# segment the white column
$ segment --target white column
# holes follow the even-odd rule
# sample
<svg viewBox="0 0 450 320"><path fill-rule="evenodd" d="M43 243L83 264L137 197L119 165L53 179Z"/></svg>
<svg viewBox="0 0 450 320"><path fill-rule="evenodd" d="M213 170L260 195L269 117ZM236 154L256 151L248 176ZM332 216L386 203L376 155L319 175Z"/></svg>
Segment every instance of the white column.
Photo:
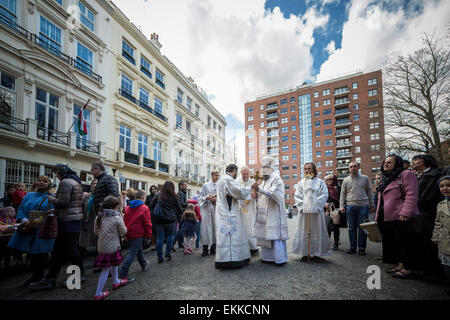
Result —
<svg viewBox="0 0 450 320"><path fill-rule="evenodd" d="M3 196L5 192L6 176L6 159L0 159L0 195L2 195Z"/></svg>

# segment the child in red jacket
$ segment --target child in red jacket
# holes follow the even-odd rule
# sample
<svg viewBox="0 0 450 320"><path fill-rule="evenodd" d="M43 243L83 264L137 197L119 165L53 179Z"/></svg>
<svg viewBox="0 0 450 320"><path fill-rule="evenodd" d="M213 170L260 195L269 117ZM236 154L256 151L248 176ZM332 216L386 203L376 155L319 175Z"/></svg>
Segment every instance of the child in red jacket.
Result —
<svg viewBox="0 0 450 320"><path fill-rule="evenodd" d="M127 229L126 237L130 243L130 248L119 273L119 279L127 279L128 283L136 280L133 278L128 278L128 272L130 267L136 256L143 272L148 270L149 261L144 258L143 249L143 243L144 239L151 239L152 235L152 226L149 207L145 205L146 192L142 190L138 190L135 195L135 200L130 201L130 205L125 208L124 222Z"/></svg>
<svg viewBox="0 0 450 320"><path fill-rule="evenodd" d="M197 235L196 242L196 249L199 249L200 247L200 242L201 224L201 220L202 220L200 207L198 204L198 196L193 196L192 199L188 200L188 204L194 204L195 206L195 214L198 222L197 226L196 235Z"/></svg>

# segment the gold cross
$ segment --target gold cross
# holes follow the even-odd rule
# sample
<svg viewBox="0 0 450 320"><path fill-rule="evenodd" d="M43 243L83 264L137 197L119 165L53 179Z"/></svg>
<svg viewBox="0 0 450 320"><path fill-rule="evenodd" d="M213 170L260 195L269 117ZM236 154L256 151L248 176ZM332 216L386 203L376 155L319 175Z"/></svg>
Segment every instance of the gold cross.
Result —
<svg viewBox="0 0 450 320"><path fill-rule="evenodd" d="M250 177L253 179L257 182L258 180L262 180L264 179L262 175L261 177L259 174L259 171L256 171L256 174Z"/></svg>

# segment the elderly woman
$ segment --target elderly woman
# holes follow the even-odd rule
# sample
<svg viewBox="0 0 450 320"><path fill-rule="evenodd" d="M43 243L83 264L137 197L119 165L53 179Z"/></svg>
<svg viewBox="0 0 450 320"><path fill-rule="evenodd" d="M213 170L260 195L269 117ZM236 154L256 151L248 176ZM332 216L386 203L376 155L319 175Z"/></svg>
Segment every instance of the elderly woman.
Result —
<svg viewBox="0 0 450 320"><path fill-rule="evenodd" d="M30 260L32 273L32 277L25 282L22 286L28 286L41 280L44 275L44 271L48 261L48 254L52 252L55 241L55 239L41 239L38 237L40 229L29 229L29 214L31 210L46 210L47 208L52 209L53 207L46 198L49 194L49 190L52 186L50 177L44 176L38 177L37 192L29 192L23 199L17 213L16 222L22 223L23 227L15 232L8 244L8 247L19 250L19 251L28 253Z"/></svg>
<svg viewBox="0 0 450 320"><path fill-rule="evenodd" d="M97 237L94 232L94 221L96 216L93 204L94 196L93 194L98 180L94 179L91 182L91 189L89 193L83 194L83 207L83 220L79 240L79 245L82 261L86 253L88 247L97 246Z"/></svg>
<svg viewBox="0 0 450 320"><path fill-rule="evenodd" d="M376 219L383 235L383 240L382 244L383 252L383 262L397 264L397 267L387 270L393 277L405 279L414 277L417 266L416 255L414 252L414 237L409 230L410 219L419 213L417 204L418 198L418 184L417 179L411 171L404 169L403 161L401 157L392 153L386 157L382 164L381 171L383 176L377 189L378 195L378 202L375 220Z"/></svg>
<svg viewBox="0 0 450 320"><path fill-rule="evenodd" d="M298 226L293 243L293 252L302 256L301 261L309 261L310 257L316 262L322 262L325 260L321 257L330 254L330 243L326 225L324 209L325 204L328 198L328 190L325 182L317 177L317 169L314 163L311 162L304 165L304 177L301 181L297 183L296 190L294 196L296 205L299 209Z"/></svg>
<svg viewBox="0 0 450 320"><path fill-rule="evenodd" d="M78 247L79 235L83 218L82 199L82 192L81 182L79 178L73 170L65 164L59 163L53 169L57 177L60 181L57 192L56 197L48 197L48 199L55 207L58 220L58 235L55 242L55 245L50 264L49 272L45 278L39 282L31 285L32 289L38 290L51 289L55 288L56 279L63 265L70 261L72 265L79 265L82 275L84 272Z"/></svg>

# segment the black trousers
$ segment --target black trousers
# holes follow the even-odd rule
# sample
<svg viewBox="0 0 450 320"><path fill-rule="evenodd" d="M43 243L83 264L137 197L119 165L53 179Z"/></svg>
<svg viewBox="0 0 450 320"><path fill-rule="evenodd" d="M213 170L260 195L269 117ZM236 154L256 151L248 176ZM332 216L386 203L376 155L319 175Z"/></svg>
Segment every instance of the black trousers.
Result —
<svg viewBox="0 0 450 320"><path fill-rule="evenodd" d="M340 234L340 225L338 224L333 224L333 230L328 230L329 237L331 237L331 232L333 232L334 236L334 242L337 244L339 242Z"/></svg>
<svg viewBox="0 0 450 320"><path fill-rule="evenodd" d="M32 272L32 279L33 281L37 281L41 280L44 276L44 272L46 267L48 263L48 253L45 253L41 254L28 254L30 261L30 265Z"/></svg>
<svg viewBox="0 0 450 320"><path fill-rule="evenodd" d="M66 264L70 261L71 264L79 266L82 274L84 273L81 257L78 249L78 245L79 233L60 233L57 238L55 242L51 258L50 264L50 268L49 272L46 277L49 280L56 280L62 266Z"/></svg>

